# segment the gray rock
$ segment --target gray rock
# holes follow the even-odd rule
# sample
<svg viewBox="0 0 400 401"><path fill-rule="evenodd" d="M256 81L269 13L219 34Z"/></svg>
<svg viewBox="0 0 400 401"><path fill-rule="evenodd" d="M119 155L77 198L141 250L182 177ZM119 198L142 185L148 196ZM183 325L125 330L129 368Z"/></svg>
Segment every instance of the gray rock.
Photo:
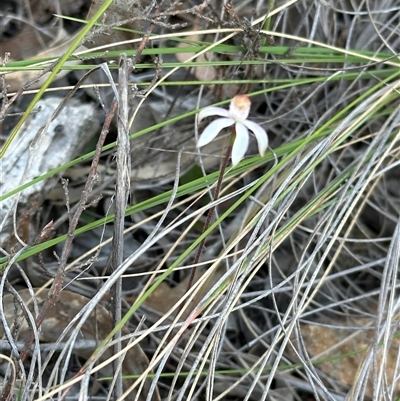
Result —
<svg viewBox="0 0 400 401"><path fill-rule="evenodd" d="M15 230L12 226L12 219L14 211L18 208L18 212L30 203L33 198L45 199L45 194L60 180L58 175L44 179L33 185L28 184L34 179L47 173L71 160L77 156L85 143L95 134L99 127L94 108L90 105L82 104L78 99L70 99L59 114L53 119L54 114L62 99L57 97L43 99L36 104L36 109L40 107L40 111L31 115L28 120L22 127L0 162L0 244ZM27 187L11 196L8 195L23 185L27 185Z"/></svg>

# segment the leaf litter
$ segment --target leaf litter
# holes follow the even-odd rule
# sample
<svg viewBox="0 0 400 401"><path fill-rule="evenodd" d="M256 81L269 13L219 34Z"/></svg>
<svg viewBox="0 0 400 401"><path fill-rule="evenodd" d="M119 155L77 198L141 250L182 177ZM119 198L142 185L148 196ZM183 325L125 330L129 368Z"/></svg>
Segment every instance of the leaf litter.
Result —
<svg viewBox="0 0 400 401"><path fill-rule="evenodd" d="M356 120L376 99L377 103L391 92L387 88L361 103L357 111L330 125L331 135L305 146L210 233L202 260L206 265L197 278L210 274L203 287L194 287L194 296L181 317L182 322L199 304L203 308L198 321L185 331L167 358L160 359L169 345L167 332L174 318L165 316L185 294L191 254L156 288L127 323L121 334L145 333L144 339L129 350L124 362L139 361L132 369L123 364L123 374L155 371L156 379L129 382L136 386L131 396L174 398L241 399L381 399L398 397L398 306L394 298L397 290L399 185L397 117L398 88L394 88L394 101L384 104L389 112L367 120ZM225 29L242 29L225 44L244 47L241 52L222 52L215 55L222 64L210 67L214 84L207 83L201 91L194 85L149 88L150 95L137 89L129 110L141 110L130 129L134 133L183 113L227 99L227 90L262 91L252 99L255 119L267 129L278 159L289 151L280 150L314 133L320 126L380 80L379 75L391 66L382 63L365 79L363 64L329 62L329 55L308 63L298 64L294 55L308 45L285 34L344 48L393 54L399 47L398 35L394 35L399 12L391 1L377 3L372 10L362 4L289 2L272 16L270 28L275 37L260 34L260 25L253 29L252 22L270 11L263 2L235 2L226 10L219 1L205 1L200 12L183 13L186 6L160 3L158 9L134 6L142 15L133 19L146 29L155 21L153 34L210 29L205 37L195 32L192 40L213 40ZM68 261L66 287L49 310L25 366L43 380L41 389L48 389L49 365L65 373L83 366L93 351L89 346L84 350L69 348L79 358L68 364L55 344L51 358L46 350L36 371L34 362L43 345L57 343L66 326L93 299L97 305L80 332L91 340L103 340L111 330L110 298L95 298L100 288L106 288L111 276L98 252L111 238L110 222L92 236L89 231L77 236ZM201 234L203 217L199 211L210 199L196 202L186 194L165 210L165 203L138 210L125 218L124 260L130 262L122 279L122 310L127 311L156 279L155 272L170 267ZM224 137L215 148L201 150L200 159L195 149L195 124L192 116L133 140L129 208L172 190L177 181L217 170ZM22 213L27 201L19 199L17 226L30 246L50 220L56 238L67 232L71 213L65 214L65 193L82 192L90 166L77 164L63 174L72 181L61 186L56 199L44 196ZM33 297L32 279L24 278L24 271L34 277L42 275L41 284L57 273L62 242L50 250L43 249L36 260L27 259L6 269L2 279L2 292L8 279L14 290L3 298L4 309L18 310L16 292L27 301ZM114 150L103 152L99 165L99 183L80 220L82 226L113 213L116 170ZM274 158L224 182L224 202L219 207L217 217L227 210L249 185L263 178L274 166ZM117 36L107 23L119 27L121 18L107 14L89 41L94 47L132 38ZM99 85L99 92L86 89L80 101L109 107L115 94ZM154 63L153 76L144 70L131 75L132 82L138 86L160 75L159 60L144 55L141 60ZM76 391L85 394L103 394L109 390L104 380L79 383ZM297 80L325 75L327 81L278 88L281 79ZM203 68L187 67L184 77L196 80L208 79ZM318 155L330 150L350 128L353 133L321 162L313 165ZM58 84L68 86L81 78L77 71L61 78ZM117 121L111 119L106 145L117 139ZM34 382L25 382L24 399L34 399L36 393ZM12 255L24 248L18 240L3 246ZM336 79L337 74L355 67L353 79ZM4 19L2 45L12 16L1 10ZM319 196L345 174L342 183L323 198ZM146 240L157 230L162 234L146 249ZM23 77L8 90L18 90L31 77ZM265 62L256 68L245 65L246 60ZM180 149L184 158L179 169L175 169ZM236 60L243 64L222 66L223 61ZM204 55L203 62L214 56L212 47ZM166 23L181 24L178 31L170 29ZM50 46L37 47L38 58ZM262 53L262 45L273 44L268 53ZM305 207L318 199L312 213ZM29 335L24 324L19 339ZM215 84L228 78L236 84ZM78 199L71 196L72 212ZM173 44L164 39L157 46ZM282 46L286 46L280 54L273 53ZM102 376L109 375L109 370L98 372ZM160 373L174 373L174 379ZM93 2L92 12L101 2ZM147 98L146 109L140 102Z"/></svg>

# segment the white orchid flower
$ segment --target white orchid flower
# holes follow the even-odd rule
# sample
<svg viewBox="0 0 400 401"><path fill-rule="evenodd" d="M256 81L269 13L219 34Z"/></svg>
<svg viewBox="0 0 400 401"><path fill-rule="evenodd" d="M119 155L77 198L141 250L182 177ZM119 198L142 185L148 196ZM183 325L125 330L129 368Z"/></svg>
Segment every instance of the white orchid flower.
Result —
<svg viewBox="0 0 400 401"><path fill-rule="evenodd" d="M202 109L198 115L198 123L206 117L215 116L220 116L224 118L219 118L208 125L204 130L200 136L197 143L197 148L203 147L211 142L225 128L235 125L235 132L236 136L233 144L231 157L233 166L236 166L244 157L249 145L249 130L252 131L256 138L260 155L263 156L268 146L268 137L266 131L258 124L251 121L247 120L250 110L251 102L248 96L244 95L236 95L232 100L230 104L229 111L219 107L209 107Z"/></svg>

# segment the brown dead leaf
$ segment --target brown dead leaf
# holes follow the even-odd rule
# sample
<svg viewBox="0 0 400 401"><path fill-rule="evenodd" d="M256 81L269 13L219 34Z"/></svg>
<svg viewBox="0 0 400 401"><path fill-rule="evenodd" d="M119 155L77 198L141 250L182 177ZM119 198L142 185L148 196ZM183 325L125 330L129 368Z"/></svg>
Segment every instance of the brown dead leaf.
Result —
<svg viewBox="0 0 400 401"><path fill-rule="evenodd" d="M319 359L327 359L331 358L332 360L322 363L318 363L317 367L341 384L350 387L357 381L357 375L359 370L374 339L375 332L374 327L374 323L371 319L363 318L359 318L349 321L331 322L331 324L343 326L350 325L353 327L360 327L358 331L345 329L339 329L317 325L305 324L301 325L301 334L306 349L311 358L315 361ZM396 397L400 395L400 381L395 379L399 373L396 369L396 365L399 355L400 339L397 337L392 340L386 360L382 361L382 348L379 348L378 353L374 359L374 362L379 369L384 369L388 384L396 383L395 388ZM370 372L366 388L366 395L372 397L373 393L373 366L370 366ZM294 359L297 359L294 355L293 351L288 350ZM344 356L340 358L335 358L340 355Z"/></svg>
<svg viewBox="0 0 400 401"><path fill-rule="evenodd" d="M64 291L60 293L60 298L51 310L41 326L40 337L40 342L56 342L67 326L89 301L89 299L81 295L68 291ZM84 325L81 330L80 339L95 340L99 344L110 332L113 328L110 315L106 309L100 305L97 306ZM128 350L122 365L122 371L124 375L140 375L148 366L149 362L147 357L139 345L136 345ZM24 339L29 333L28 325L21 311L20 305L16 302L11 294L7 294L3 299L4 310L7 321L10 326L15 323L16 313L16 307L18 316L17 322L20 324L19 335L19 339ZM25 304L29 304L29 310L33 312L33 304L28 290L23 290L18 292ZM143 388L139 396L138 400L145 401L151 385L151 379L147 379ZM96 348L81 349L77 350L76 354L83 358L88 359ZM112 356L113 352L110 347L99 359L100 363ZM36 296L36 302L41 306L46 298L46 294L42 293ZM127 390L132 384L134 379L124 379L124 389ZM134 390L125 400L135 400L138 393ZM159 395L156 390L151 397L152 401L160 401ZM101 375L108 375L113 374L106 368L101 370ZM122 335L130 334L128 330L124 327ZM0 327L0 334L4 337L3 327ZM126 341L122 343L123 347L127 345Z"/></svg>
<svg viewBox="0 0 400 401"><path fill-rule="evenodd" d="M204 66L194 67L193 71L196 78L201 81L211 81L217 79L217 71L215 67L211 66L210 67ZM196 54L194 53L179 53L179 51L176 55L177 60L182 63L188 60ZM212 51L201 55L196 58L197 62L202 63L206 62L212 59L213 55ZM184 43L178 43L178 47L184 47L187 45ZM198 39L198 36L194 36L194 40Z"/></svg>
<svg viewBox="0 0 400 401"><path fill-rule="evenodd" d="M85 46L90 48L107 45L111 45L117 42L127 41L140 37L132 31L142 31L144 23L144 17L142 9L145 5L143 1L131 0L114 0L102 17L97 21L104 26L97 27L90 38L90 41L85 42ZM87 19L91 19L103 4L105 0L92 0ZM110 50L115 49L114 45L106 48ZM111 27L125 28L123 30L115 29ZM125 50L130 45L123 44ZM129 47L134 48L133 44Z"/></svg>
<svg viewBox="0 0 400 401"><path fill-rule="evenodd" d="M217 68L213 66L199 66L197 67L191 67L191 71L198 81L213 81L219 79L218 72ZM223 85L222 92L223 90L222 97L225 98L231 98L238 93L239 86L235 84L231 84L227 85ZM205 63L211 60L215 61L216 56L213 52L209 52L199 55L195 60L199 63ZM196 53L181 53L176 53L176 57L179 62L183 63L193 57ZM195 35L192 40L200 40L199 35ZM179 43L177 47L184 47L187 45L184 43ZM208 85L209 89L213 89L216 85Z"/></svg>
<svg viewBox="0 0 400 401"><path fill-rule="evenodd" d="M8 39L0 40L0 59L4 61L6 53L10 53L10 60L18 61L30 59L57 58L67 51L78 33L77 31L72 35L68 33L60 26L54 26L53 21L46 21L47 14L57 11L49 9L48 0L28 0L29 11L26 11L26 18L31 17L30 23L24 23L16 35ZM83 44L87 48L91 48L134 39L140 37L130 30L142 30L144 22L142 10L143 3L136 0L115 0L107 10L102 19L98 21L103 27L94 29L90 38ZM9 91L16 91L28 82L34 81L38 75L38 71L32 70L22 70L5 74ZM74 1L66 0L61 3L61 13L69 16L78 11L85 1L81 0ZM90 9L85 19L91 19L105 0L92 0ZM31 82L30 89L41 88L47 74L36 82ZM57 74L56 79L62 78L71 71L64 70ZM128 29L131 31L112 29L112 27L118 27ZM81 62L77 60L68 64L76 64ZM77 51L84 50L84 47L79 47ZM124 48L130 48L125 43ZM112 46L107 50L113 50Z"/></svg>
<svg viewBox="0 0 400 401"><path fill-rule="evenodd" d="M30 59L52 58L56 58L62 55L69 47L76 35L69 34L61 25L55 26L53 22L52 13L57 11L49 8L50 3L45 0L31 0L26 2L27 6L24 10L20 10L21 14L25 10L24 20L18 21L19 28L16 34L9 38L5 37L0 41L0 59L4 61L6 53L10 53L10 60L18 61ZM6 73L6 82L9 87L8 91L17 91L23 85L37 77L39 72L34 70L22 70L13 72ZM61 5L61 12L69 16L70 7L68 0ZM31 89L39 88L47 77L45 76L30 86ZM68 69L59 73L56 78L59 79L69 73ZM77 0L75 8L79 6L82 1ZM71 64L76 64L80 61L76 61Z"/></svg>
<svg viewBox="0 0 400 401"><path fill-rule="evenodd" d="M63 54L68 49L74 38L62 30L57 31L58 36L50 42L47 43L48 49L36 52L31 58L56 58ZM17 91L25 84L30 81L33 81L37 77L39 72L35 70L20 70L15 72L5 73L6 81L9 91ZM14 47L15 50L10 52L12 60L16 54L17 56L16 60L23 60L29 58L28 53L24 54L24 46ZM47 74L29 86L30 89L35 89L40 88L47 77ZM8 47L14 45L11 43L2 43L1 45L0 54L4 54L4 51L8 51ZM18 41L26 44L31 50L36 48L28 42L21 39L20 35L17 36ZM62 70L56 77L56 79L60 79L69 73L69 70ZM77 60L68 64L78 64L81 62ZM34 35L28 35L29 37Z"/></svg>
<svg viewBox="0 0 400 401"><path fill-rule="evenodd" d="M180 301L185 294L188 285L189 275L179 284L173 288L163 281L144 302L144 307L152 311L156 312L157 315L164 315ZM201 299L214 285L222 276L223 272L218 270L216 273L212 274L198 290L194 299L189 305L185 306L182 316L182 319L186 319ZM194 284L201 278L204 272L201 268L195 272ZM131 297L127 300L132 303L136 301L137 297Z"/></svg>

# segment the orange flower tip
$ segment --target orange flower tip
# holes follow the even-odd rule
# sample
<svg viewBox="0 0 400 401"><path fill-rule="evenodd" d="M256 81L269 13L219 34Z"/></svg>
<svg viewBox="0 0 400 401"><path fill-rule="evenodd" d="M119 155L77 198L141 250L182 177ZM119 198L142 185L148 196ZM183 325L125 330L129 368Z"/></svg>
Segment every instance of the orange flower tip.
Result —
<svg viewBox="0 0 400 401"><path fill-rule="evenodd" d="M251 105L251 101L249 97L247 95L241 94L243 95L236 95L232 100L232 106L236 108L241 111L250 110Z"/></svg>

